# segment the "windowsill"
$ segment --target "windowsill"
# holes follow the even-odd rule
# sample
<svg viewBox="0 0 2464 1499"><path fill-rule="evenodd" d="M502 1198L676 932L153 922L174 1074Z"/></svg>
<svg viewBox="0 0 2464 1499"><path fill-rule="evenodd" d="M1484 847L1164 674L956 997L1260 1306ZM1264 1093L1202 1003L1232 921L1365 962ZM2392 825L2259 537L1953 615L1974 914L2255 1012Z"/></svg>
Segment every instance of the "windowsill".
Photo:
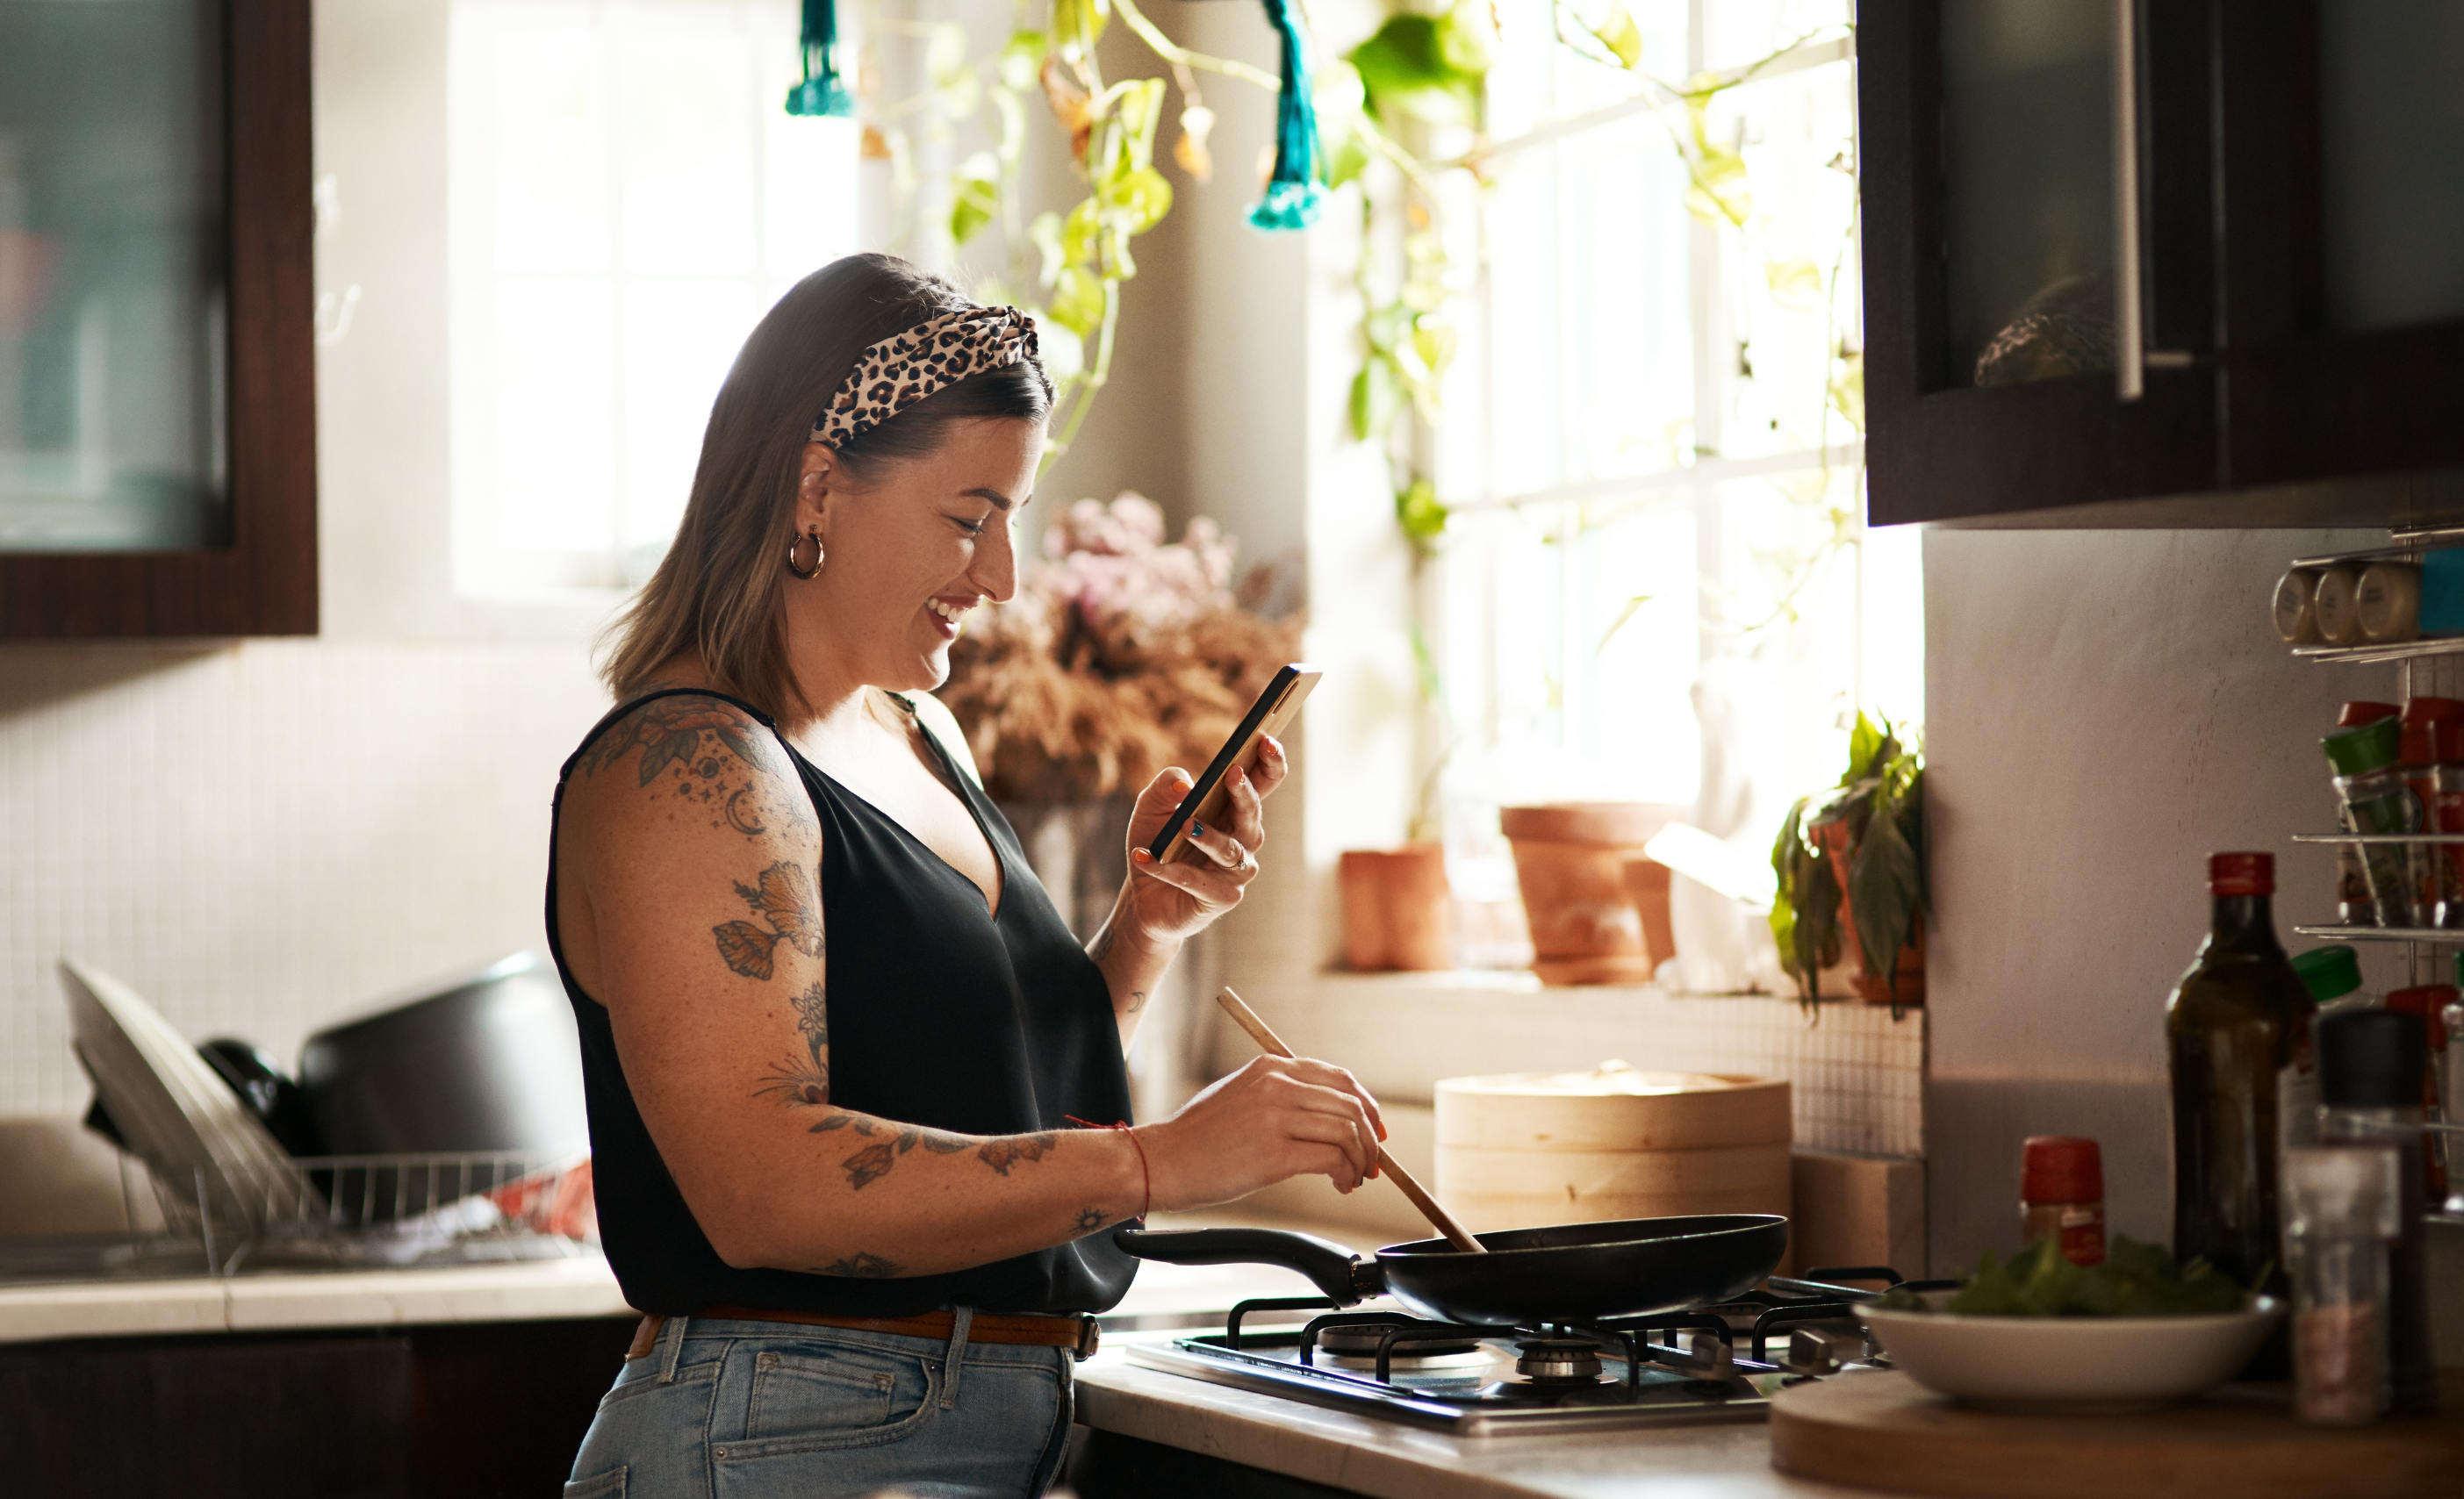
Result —
<svg viewBox="0 0 2464 1499"><path fill-rule="evenodd" d="M1383 1102L1427 1107L1440 1078L1516 1072L1586 1071L1612 1058L1643 1069L1789 1077L1794 1086L1797 1141L1804 1147L1904 1156L1923 1155L1921 1104L1925 1022L1923 1009L1908 1009L1895 1022L1886 1006L1827 1002L1809 1015L1791 996L1672 996L1653 984L1545 987L1529 972L1461 970L1420 973L1322 973L1307 983L1248 997L1250 1003L1295 1051L1348 1067ZM1238 1066L1251 1054L1248 1041L1227 1025L1216 1036L1218 1070Z"/></svg>

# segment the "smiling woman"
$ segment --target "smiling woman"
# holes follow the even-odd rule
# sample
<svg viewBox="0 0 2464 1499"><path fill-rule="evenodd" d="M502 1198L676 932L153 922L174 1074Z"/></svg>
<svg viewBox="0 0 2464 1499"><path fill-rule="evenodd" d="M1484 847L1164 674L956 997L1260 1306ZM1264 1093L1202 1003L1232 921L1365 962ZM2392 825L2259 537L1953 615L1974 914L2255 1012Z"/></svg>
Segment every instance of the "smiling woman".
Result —
<svg viewBox="0 0 2464 1499"><path fill-rule="evenodd" d="M1375 1169L1377 1107L1345 1071L1309 1060L1264 1059L1219 1082L1168 1120L1131 1128L1123 1053L1149 995L1184 940L1236 904L1258 868L1262 804L1287 771L1273 742L1194 863L1157 864L1142 853L1191 783L1177 767L1146 786L1125 832L1136 851L1109 922L1082 948L1051 905L931 693L969 609L1016 592L1011 521L1029 501L1050 396L1023 314L970 304L946 283L886 256L852 256L801 281L753 332L717 396L677 541L617 630L607 674L620 703L568 761L559 791L548 898L552 946L580 1023L605 1251L631 1304L650 1313L578 1458L571 1493L691 1492L827 1495L912 1486L952 1495L1035 1494L1052 1478L1068 1429L1069 1356L1091 1346L1090 1314L1119 1300L1135 1266L1101 1230L1149 1211L1221 1202L1298 1174L1324 1174L1349 1191Z"/></svg>

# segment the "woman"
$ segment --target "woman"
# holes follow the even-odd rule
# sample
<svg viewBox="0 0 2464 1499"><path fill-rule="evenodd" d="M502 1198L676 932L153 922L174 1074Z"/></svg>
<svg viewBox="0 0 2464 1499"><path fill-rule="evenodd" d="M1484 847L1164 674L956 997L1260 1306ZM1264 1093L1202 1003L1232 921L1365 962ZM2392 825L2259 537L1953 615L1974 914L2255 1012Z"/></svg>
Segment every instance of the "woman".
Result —
<svg viewBox="0 0 2464 1499"><path fill-rule="evenodd" d="M1269 740L1254 779L1234 775L1228 826L1192 829L1203 861L1158 866L1143 850L1190 785L1168 769L1140 794L1127 830L1133 867L1107 925L1083 948L1069 936L973 774L963 738L932 697L967 610L1015 591L1013 527L1028 501L1051 398L1027 320L886 256L839 260L790 291L752 333L717 397L677 540L617 630L606 672L619 704L567 762L560 787L548 898L553 948L581 1024L604 1244L630 1304L649 1313L579 1454L567 1494L857 1495L898 1485L952 1495L1032 1495L1050 1483L1067 1440L1071 1358L1134 1272L1106 1230L1149 1212L1223 1202L1292 1175L1323 1174L1347 1192L1374 1174L1376 1104L1345 1071L1315 1062L1263 1059L1216 1083L1170 1119L1130 1128L1123 1055L1145 1002L1182 942L1234 906L1256 871L1262 801L1287 774L1284 751Z"/></svg>

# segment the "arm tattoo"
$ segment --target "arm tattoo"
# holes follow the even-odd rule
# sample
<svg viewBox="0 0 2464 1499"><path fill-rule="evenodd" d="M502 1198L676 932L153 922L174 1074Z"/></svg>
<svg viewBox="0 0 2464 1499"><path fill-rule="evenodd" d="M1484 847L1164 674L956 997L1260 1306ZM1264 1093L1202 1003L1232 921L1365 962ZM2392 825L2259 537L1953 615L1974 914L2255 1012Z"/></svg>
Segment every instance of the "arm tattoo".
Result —
<svg viewBox="0 0 2464 1499"><path fill-rule="evenodd" d="M1116 944L1117 938L1114 924L1108 921L1089 946L1089 957L1100 964L1110 956Z"/></svg>
<svg viewBox="0 0 2464 1499"><path fill-rule="evenodd" d="M965 1137L914 1125L895 1124L840 1110L807 1127L807 1133L819 1134L845 1128L865 1138L887 1135L845 1157L840 1164L847 1174L851 1189L859 1190L890 1173L898 1159L920 1143L931 1153L947 1155L965 1150L974 1142Z"/></svg>
<svg viewBox="0 0 2464 1499"><path fill-rule="evenodd" d="M714 827L729 828L751 838L769 831L761 811L763 789L780 793L770 799L776 810L800 828L815 826L801 781L774 758L753 719L733 706L708 697L683 696L649 702L603 734L586 751L579 768L588 777L609 770L637 749L641 751L637 783L646 787L673 766L676 796L708 810Z"/></svg>
<svg viewBox="0 0 2464 1499"><path fill-rule="evenodd" d="M1093 1232L1110 1221L1110 1217L1096 1206L1089 1205L1082 1208L1074 1218L1074 1230L1081 1235Z"/></svg>
<svg viewBox="0 0 2464 1499"><path fill-rule="evenodd" d="M1056 1147L1060 1137L1059 1132L1042 1132L1033 1134L998 1137L983 1144L978 1152L979 1157L1000 1176L1008 1177L1010 1166L1020 1161L1038 1161Z"/></svg>
<svg viewBox="0 0 2464 1499"><path fill-rule="evenodd" d="M1145 1007L1148 998L1146 991L1132 991L1123 1013L1134 1015L1138 1013Z"/></svg>
<svg viewBox="0 0 2464 1499"><path fill-rule="evenodd" d="M816 1268L813 1273L854 1278L888 1278L899 1275L903 1269L899 1265L879 1255L861 1251L826 1266Z"/></svg>
<svg viewBox="0 0 2464 1499"><path fill-rule="evenodd" d="M755 1096L776 1095L783 1107L825 1106L828 1104L828 1034L826 994L825 982L817 980L793 1001L799 1015L798 1028L805 1037L809 1055L807 1059L796 1059L792 1054L775 1065L755 1091Z"/></svg>
<svg viewBox="0 0 2464 1499"><path fill-rule="evenodd" d="M770 931L744 919L725 922L712 928L721 957L731 971L765 981L775 974L774 948L782 940L810 959L822 959L825 953L825 936L811 876L797 864L781 860L762 871L756 886L736 883L733 890L757 914L771 921Z"/></svg>

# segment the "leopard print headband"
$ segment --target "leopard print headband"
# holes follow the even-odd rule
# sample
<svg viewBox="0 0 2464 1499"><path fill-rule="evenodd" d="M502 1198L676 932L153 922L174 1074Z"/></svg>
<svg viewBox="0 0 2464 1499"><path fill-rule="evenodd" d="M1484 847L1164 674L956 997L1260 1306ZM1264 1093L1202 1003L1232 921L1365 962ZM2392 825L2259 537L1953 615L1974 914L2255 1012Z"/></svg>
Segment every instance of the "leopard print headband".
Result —
<svg viewBox="0 0 2464 1499"><path fill-rule="evenodd" d="M1016 308L971 306L928 320L867 348L813 428L810 439L835 449L888 421L899 411L967 377L1028 361L1038 352L1034 320Z"/></svg>

